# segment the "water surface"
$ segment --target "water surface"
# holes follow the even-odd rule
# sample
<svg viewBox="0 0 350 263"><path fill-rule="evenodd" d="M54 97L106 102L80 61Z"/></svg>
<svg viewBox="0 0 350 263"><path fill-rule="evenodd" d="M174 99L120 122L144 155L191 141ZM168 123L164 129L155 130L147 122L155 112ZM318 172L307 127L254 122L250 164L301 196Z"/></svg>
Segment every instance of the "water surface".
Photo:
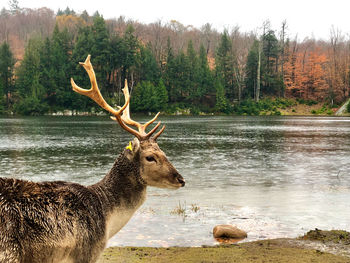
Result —
<svg viewBox="0 0 350 263"><path fill-rule="evenodd" d="M248 240L281 237L295 237L312 228L350 230L350 118L316 117L166 117L159 117L166 124L167 128L158 141L160 146L186 180L186 186L176 191L149 188L147 201L123 229L109 241L109 245L126 246L199 246L205 244L211 245L216 242L212 237L212 228L218 224L234 224L248 232ZM35 181L50 180L65 180L88 185L100 180L112 166L114 160L132 137L107 117L33 117L29 118L0 118L0 175L5 177L21 178ZM185 209L185 214L179 215L172 213L179 206ZM191 207L200 207L197 212ZM139 121L146 120L140 116Z"/></svg>

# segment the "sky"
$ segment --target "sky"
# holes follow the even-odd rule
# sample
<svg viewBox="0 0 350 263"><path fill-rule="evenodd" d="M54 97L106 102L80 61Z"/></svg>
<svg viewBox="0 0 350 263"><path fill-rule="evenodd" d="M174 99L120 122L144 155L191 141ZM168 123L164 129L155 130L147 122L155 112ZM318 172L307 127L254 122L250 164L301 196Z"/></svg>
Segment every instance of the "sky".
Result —
<svg viewBox="0 0 350 263"><path fill-rule="evenodd" d="M331 27L341 31L344 35L348 37L350 33L350 0L292 0L288 1L282 0L189 0L174 0L170 1L164 0L100 0L96 1L82 0L19 0L19 7L37 8L44 7L48 7L56 11L60 9L64 10L67 6L80 14L85 9L91 15L97 10L102 14L105 19L114 18L121 16L144 23L151 23L160 20L165 23L171 20L176 20L186 26L191 25L198 28L207 23L221 32L225 28L229 30L238 25L241 32L255 31L259 32L264 21L270 20L272 28L279 31L283 20L286 20L289 37L294 39L297 34L299 42L308 37L314 37L317 39L329 39ZM9 0L0 0L0 8L4 7L8 7Z"/></svg>

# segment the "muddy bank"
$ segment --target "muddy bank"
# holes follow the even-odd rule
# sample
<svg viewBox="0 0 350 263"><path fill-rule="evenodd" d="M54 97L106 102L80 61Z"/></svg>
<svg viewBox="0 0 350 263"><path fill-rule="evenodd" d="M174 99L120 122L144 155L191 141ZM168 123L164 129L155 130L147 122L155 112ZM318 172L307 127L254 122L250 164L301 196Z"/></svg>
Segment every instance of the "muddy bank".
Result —
<svg viewBox="0 0 350 263"><path fill-rule="evenodd" d="M314 230L309 232L302 237L294 239L276 239L259 241L228 245L224 245L209 247L182 247L160 248L138 247L114 247L106 249L103 254L98 263L131 262L174 262L266 262L277 262L300 263L309 262L350 263L350 233L343 231L328 231Z"/></svg>

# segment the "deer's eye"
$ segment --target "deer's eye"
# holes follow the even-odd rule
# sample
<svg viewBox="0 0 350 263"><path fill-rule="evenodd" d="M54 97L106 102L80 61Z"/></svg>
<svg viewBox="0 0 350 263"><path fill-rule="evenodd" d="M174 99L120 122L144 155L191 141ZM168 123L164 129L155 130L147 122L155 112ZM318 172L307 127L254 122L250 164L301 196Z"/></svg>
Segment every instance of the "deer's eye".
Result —
<svg viewBox="0 0 350 263"><path fill-rule="evenodd" d="M148 162L156 162L155 158L152 156L147 156L146 159Z"/></svg>

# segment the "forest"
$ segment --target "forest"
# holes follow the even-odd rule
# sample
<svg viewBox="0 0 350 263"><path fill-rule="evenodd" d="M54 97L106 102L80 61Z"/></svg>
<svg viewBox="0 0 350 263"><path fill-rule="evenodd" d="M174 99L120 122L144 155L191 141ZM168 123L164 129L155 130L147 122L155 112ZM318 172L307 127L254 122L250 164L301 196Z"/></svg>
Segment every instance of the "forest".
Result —
<svg viewBox="0 0 350 263"><path fill-rule="evenodd" d="M124 79L128 79L132 100L132 111L145 113L160 111L170 113L184 111L190 114L213 113L258 115L263 110L270 110L277 114L276 106L287 106L297 102L311 104L321 103L330 108L336 108L349 97L350 59L350 41L337 29L331 27L329 40L317 40L313 38L307 38L301 41L295 36L289 36L287 21L282 21L279 29L272 29L269 21L265 21L256 32L242 32L236 27L219 32L208 23L199 28L184 25L175 20L164 22L160 20L150 24L143 24L121 16L117 19L105 19L97 12L91 15L85 11L79 14L69 8L55 12L47 8L34 9L20 8L17 1L13 1L9 8L3 8L0 13L0 114L40 115L68 111L74 113L98 113L99 109L89 100L71 91L70 79L72 76L78 85L85 88L90 88L89 77L79 64L90 54L101 92L108 102L115 106L123 103L122 89L124 84Z"/></svg>

